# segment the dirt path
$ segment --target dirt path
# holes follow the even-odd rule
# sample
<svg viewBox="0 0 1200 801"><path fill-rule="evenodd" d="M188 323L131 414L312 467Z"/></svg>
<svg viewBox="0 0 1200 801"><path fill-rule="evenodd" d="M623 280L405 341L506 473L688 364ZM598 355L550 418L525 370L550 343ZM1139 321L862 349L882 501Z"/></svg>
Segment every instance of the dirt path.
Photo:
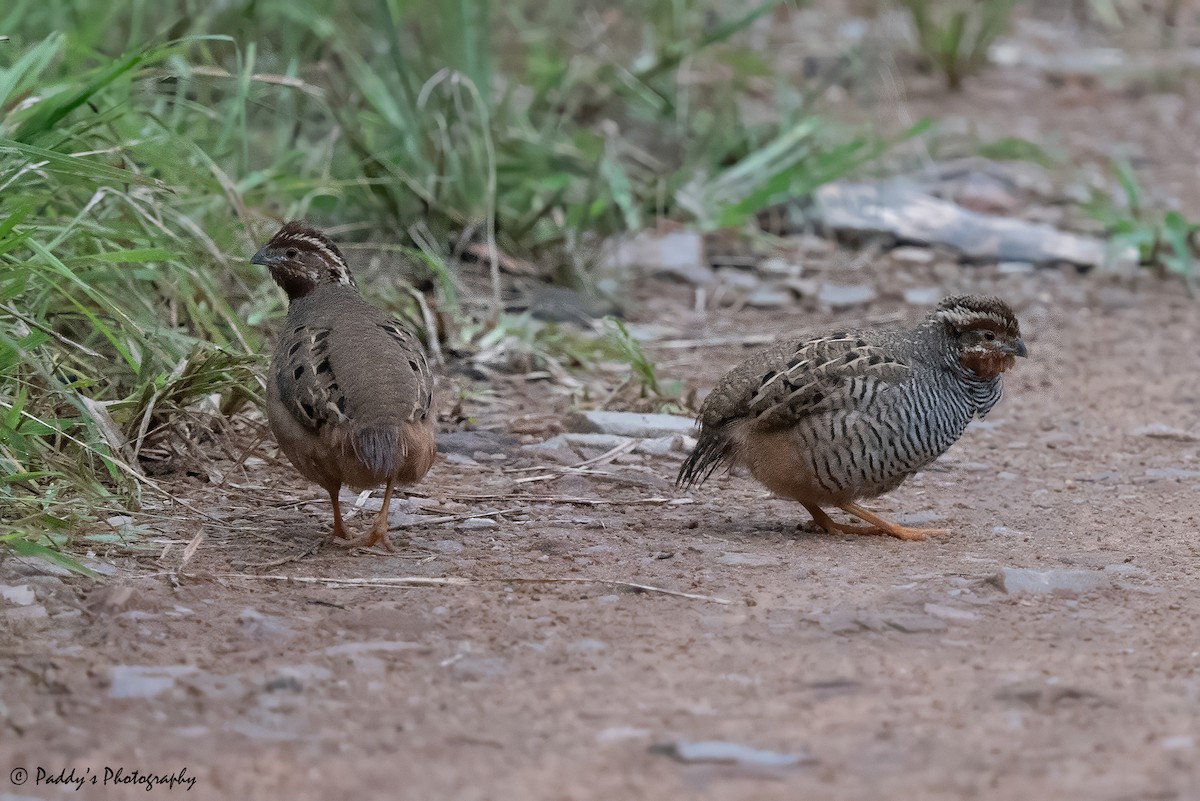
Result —
<svg viewBox="0 0 1200 801"><path fill-rule="evenodd" d="M796 531L803 510L769 498L745 476L724 476L688 496L668 488L681 457L626 454L603 468L614 476L575 475L515 485L515 478L554 473L554 454L495 438L471 456L441 459L407 512L432 515L504 514L416 527L397 555L351 554L333 547L305 556L327 524L327 507L286 502L319 497L283 467L254 463L219 490L181 476L172 487L224 523L178 515L161 525L171 549L117 561L121 574L99 590L9 561L0 566L0 584L32 586L36 603L5 607L0 622L0 766L31 771L22 787L0 775L0 799L175 797L183 788L103 785L105 767L195 778L189 797L322 799L336 796L467 799L724 798L932 798L1180 799L1200 797L1197 769L1200 634L1196 537L1200 521L1200 443L1134 433L1149 424L1200 432L1200 309L1153 282L1136 293L1054 273L991 280L974 270L961 282L1014 294L1033 356L1010 377L1002 403L939 463L875 505L907 522L947 525L953 534L926 544ZM792 765L684 763L670 753L672 743L717 740L794 756ZM1059 594L1014 594L996 583L1004 568L1029 568L1099 589ZM472 583L410 587L334 587L262 580L257 574L348 578L443 577ZM744 349L716 348L664 362L708 387ZM752 313L691 334L783 329L788 320ZM36 769L100 778L84 792L35 784ZM526 389L496 415L558 412ZM632 591L604 580L640 583L721 598L727 603ZM182 550L202 526L206 538L181 572ZM805 315L812 328L861 315ZM871 312L917 311L881 302Z"/></svg>
<svg viewBox="0 0 1200 801"><path fill-rule="evenodd" d="M1032 354L1007 380L1004 401L939 462L873 506L909 524L946 526L953 534L924 544L796 531L806 514L736 473L684 494L669 486L683 454L625 453L590 473L563 474L561 466L602 455L607 448L521 448L553 435L567 400L521 378L463 385L467 412L498 432L458 446L392 517L410 536L391 557L315 547L328 525L328 506L262 446L240 467L212 448L212 463L164 479L195 511L168 506L131 522L150 532L141 555L98 555L115 575L101 587L11 559L0 564L0 801L34 798L234 798L579 799L1199 799L1200 618L1196 615L1200 473L1200 307L1153 278L1132 289L1100 278L951 268L923 278L926 285L997 292L1016 305ZM1014 134L1063 145L1076 162L1102 159L1128 146L1154 192L1181 197L1195 219L1195 113L1178 96L1089 87L1054 90L1038 79L996 71L959 98L910 96L911 116L956 114L990 138ZM684 338L792 333L922 312L902 303L887 259L845 279L879 285L882 301L837 315L799 308L689 316L691 289L667 283L641 286L637 320L676 325ZM706 389L748 349L651 350L662 374ZM679 744L714 740L769 752L736 762L682 762ZM105 769L190 779L192 788L114 784ZM420 586L330 586L329 579L393 581L401 576L448 581ZM1037 571L1067 590L1018 593L1022 569ZM37 769L85 780L84 789L39 783ZM717 599L632 591L629 582ZM327 579L314 583L272 581L276 575ZM235 455L250 439L232 436Z"/></svg>

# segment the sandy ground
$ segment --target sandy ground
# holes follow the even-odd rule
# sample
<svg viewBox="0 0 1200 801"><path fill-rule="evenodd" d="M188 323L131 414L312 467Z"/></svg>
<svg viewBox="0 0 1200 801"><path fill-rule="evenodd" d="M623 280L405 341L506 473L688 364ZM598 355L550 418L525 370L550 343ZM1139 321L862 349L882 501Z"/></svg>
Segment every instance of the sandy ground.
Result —
<svg viewBox="0 0 1200 801"><path fill-rule="evenodd" d="M319 503L288 509L287 498L317 499L280 464L250 469L241 487L183 493L226 522L177 523L170 552L120 560L121 574L100 588L4 563L4 583L34 585L47 618L11 612L4 618L1 766L30 770L28 785L2 787L0 798L70 797L73 791L33 785L36 769L91 771L102 781L74 798L144 797L144 786L104 788L104 767L167 774L186 768L196 797L326 798L336 793L413 798L867 798L886 793L919 798L1192 798L1200 796L1195 760L1200 727L1200 627L1194 612L1200 495L1200 443L1136 432L1146 425L1200 431L1200 309L1159 285L1134 292L1048 272L1023 279L1031 298L1020 309L1033 356L1011 375L1003 403L932 468L873 505L906 521L947 526L954 533L925 543L797 531L804 512L738 475L720 477L688 495L668 488L680 457L627 454L589 474L515 485L514 477L553 474L557 463L498 438L467 463L441 460L405 511L449 516L511 509L484 524L458 520L413 527L394 556L313 547L327 527L328 509ZM792 765L683 763L669 753L672 743L719 740L797 757ZM1102 586L1091 591L1044 594L1007 593L996 577L1006 568L1086 572ZM264 575L355 578L432 577L471 583L416 587L334 587L263 580ZM698 384L711 384L743 349L712 348L693 364ZM202 525L207 538L181 571L182 547ZM720 599L687 599L605 581L638 583ZM522 413L537 409L533 394L512 389ZM984 270L963 279L985 289Z"/></svg>
<svg viewBox="0 0 1200 801"><path fill-rule="evenodd" d="M195 509L165 508L132 522L151 531L152 551L98 555L115 573L98 585L9 558L0 568L0 683L0 801L34 798L191 798L620 799L653 798L1200 799L1200 626L1196 610L1200 479L1200 311L1174 284L1147 278L1137 285L1053 271L1007 276L987 267L939 271L943 289L997 291L1016 305L1032 355L1006 379L1005 399L939 462L872 507L909 524L945 526L952 534L923 543L808 532L805 513L735 472L686 494L670 487L683 454L628 452L579 474L561 468L602 455L606 448L521 448L553 435L568 404L543 383L508 377L486 385L455 376L482 431L476 444L440 458L427 480L395 508L395 555L318 546L329 525L328 505L264 444L240 467L213 450L209 474L164 476L165 485ZM640 286L636 320L676 324L682 338L815 331L923 312L884 293L873 305L837 314L809 309L689 315L690 289L668 283ZM750 349L728 346L650 350L662 373L705 391ZM687 744L708 740L758 750L736 759L688 761ZM1017 592L1015 568L1041 571L1068 587L1059 592ZM1004 95L984 86L974 98L1002 125ZM885 257L855 274L880 284L892 266ZM114 782L121 779L194 778L176 787ZM1160 126L1147 139L1186 138L1186 131ZM378 586L403 577L434 579L426 585Z"/></svg>

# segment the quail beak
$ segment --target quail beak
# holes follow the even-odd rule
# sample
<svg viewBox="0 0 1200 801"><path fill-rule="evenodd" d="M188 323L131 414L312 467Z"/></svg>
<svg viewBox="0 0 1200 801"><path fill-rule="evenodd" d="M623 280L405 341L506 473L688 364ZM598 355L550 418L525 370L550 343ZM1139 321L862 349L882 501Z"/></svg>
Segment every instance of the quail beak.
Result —
<svg viewBox="0 0 1200 801"><path fill-rule="evenodd" d="M1011 354L1018 357L1028 357L1028 350L1022 339L1018 338L1014 344L1010 345L1008 349Z"/></svg>
<svg viewBox="0 0 1200 801"><path fill-rule="evenodd" d="M268 264L268 259L266 253L266 248L264 245L251 259L251 263L256 265L267 266Z"/></svg>

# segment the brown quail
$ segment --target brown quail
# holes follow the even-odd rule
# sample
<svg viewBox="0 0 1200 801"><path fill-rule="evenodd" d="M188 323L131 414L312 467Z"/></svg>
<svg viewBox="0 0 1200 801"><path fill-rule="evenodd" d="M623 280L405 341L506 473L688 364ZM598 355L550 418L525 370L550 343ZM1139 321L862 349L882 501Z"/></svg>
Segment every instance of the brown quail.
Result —
<svg viewBox="0 0 1200 801"><path fill-rule="evenodd" d="M800 502L825 531L889 534L904 539L920 539L944 531L907 528L885 520L856 503L891 491L958 441L972 417L983 418L1001 398L1001 374L1027 353L1013 310L997 297L967 296L945 298L921 324L909 331L867 330L835 333L817 339L785 341L747 360L724 376L701 407L698 444L680 470L677 482L686 487L706 479L718 466L740 464L774 493ZM871 525L855 526L833 522L821 507L835 506Z"/></svg>
<svg viewBox="0 0 1200 801"><path fill-rule="evenodd" d="M288 222L253 256L252 263L265 266L289 298L286 326L276 344L267 381L267 417L280 447L299 472L328 491L333 507L333 537L348 538L338 501L341 486L364 489L386 484L383 503L366 543L392 549L388 536L388 511L394 485L416 483L428 472L435 458L432 400L433 381L420 342L405 326L389 318L361 297L341 252L326 235L300 222Z"/></svg>

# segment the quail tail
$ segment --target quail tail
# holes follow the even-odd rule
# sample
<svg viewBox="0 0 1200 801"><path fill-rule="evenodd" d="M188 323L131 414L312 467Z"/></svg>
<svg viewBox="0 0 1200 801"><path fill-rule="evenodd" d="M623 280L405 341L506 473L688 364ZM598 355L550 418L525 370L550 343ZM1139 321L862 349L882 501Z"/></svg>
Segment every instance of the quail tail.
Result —
<svg viewBox="0 0 1200 801"><path fill-rule="evenodd" d="M687 489L696 484L703 483L714 471L723 466L732 466L735 447L727 426L703 426L700 433L696 446L681 467L676 480L677 486Z"/></svg>
<svg viewBox="0 0 1200 801"><path fill-rule="evenodd" d="M360 461L376 476L390 476L396 468L396 457L400 439L399 432L394 429L384 428L362 428L355 433L353 441L355 452Z"/></svg>

